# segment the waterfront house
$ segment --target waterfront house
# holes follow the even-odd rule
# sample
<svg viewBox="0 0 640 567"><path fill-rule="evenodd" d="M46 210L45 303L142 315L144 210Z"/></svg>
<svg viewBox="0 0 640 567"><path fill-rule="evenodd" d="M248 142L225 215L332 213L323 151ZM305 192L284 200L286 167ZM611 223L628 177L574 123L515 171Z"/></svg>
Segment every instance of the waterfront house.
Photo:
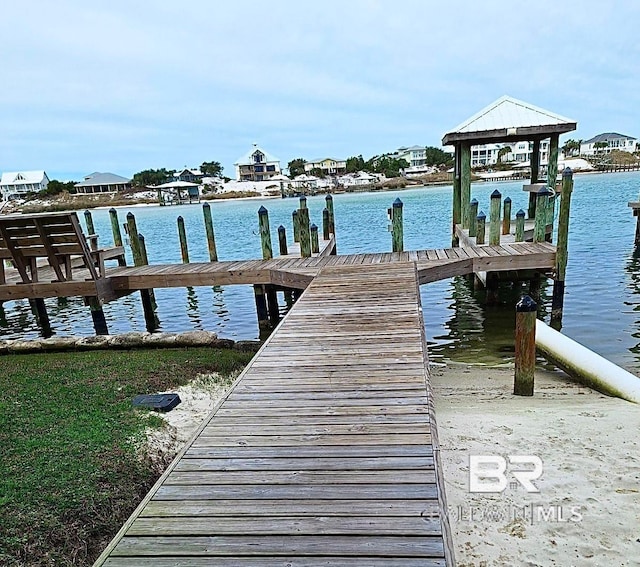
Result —
<svg viewBox="0 0 640 567"><path fill-rule="evenodd" d="M36 193L47 188L49 179L45 171L41 170L34 171L12 172L3 172L0 181L0 194L3 200L9 200L30 193Z"/></svg>
<svg viewBox="0 0 640 567"><path fill-rule="evenodd" d="M581 142L580 147L580 156L591 156L607 154L614 150L624 151L631 153L640 150L640 143L636 138L629 136L611 132L599 134L588 140Z"/></svg>
<svg viewBox="0 0 640 567"><path fill-rule="evenodd" d="M173 174L173 180L183 182L200 184L204 178L204 174L200 170L196 168L186 168Z"/></svg>
<svg viewBox="0 0 640 567"><path fill-rule="evenodd" d="M254 143L252 149L246 154L237 160L235 164L236 174L237 181L267 181L281 173L280 163L279 159L265 151Z"/></svg>
<svg viewBox="0 0 640 567"><path fill-rule="evenodd" d="M308 161L305 164L304 168L306 173L310 173L315 170L319 170L322 174L334 176L346 173L346 160L327 157Z"/></svg>
<svg viewBox="0 0 640 567"><path fill-rule="evenodd" d="M131 189L131 180L112 173L105 173L95 172L84 177L82 181L75 184L76 192L80 194L116 193Z"/></svg>
<svg viewBox="0 0 640 567"><path fill-rule="evenodd" d="M317 188L318 184L319 178L312 175L302 174L297 176L291 180L290 185L292 188L297 190L302 189L312 190Z"/></svg>
<svg viewBox="0 0 640 567"><path fill-rule="evenodd" d="M408 162L410 167L426 166L426 147L415 145L410 147L401 147L393 153L389 155L389 157L397 160L403 159Z"/></svg>
<svg viewBox="0 0 640 567"><path fill-rule="evenodd" d="M341 185L345 187L362 186L368 186L373 184L379 181L379 177L363 171L360 171L354 174L348 174L341 177L338 180Z"/></svg>

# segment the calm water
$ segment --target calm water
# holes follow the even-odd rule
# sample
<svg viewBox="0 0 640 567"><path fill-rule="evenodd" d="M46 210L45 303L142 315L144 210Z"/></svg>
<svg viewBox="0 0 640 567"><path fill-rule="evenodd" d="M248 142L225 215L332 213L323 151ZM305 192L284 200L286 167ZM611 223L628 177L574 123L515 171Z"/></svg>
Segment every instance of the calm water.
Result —
<svg viewBox="0 0 640 567"><path fill-rule="evenodd" d="M563 332L632 371L640 372L640 256L633 255L635 220L626 202L637 199L640 186L639 173L576 176L572 203L565 311ZM464 279L458 278L422 286L422 296L426 329L433 361L446 359L482 363L508 362L513 356L513 308L523 289L506 290L501 306L484 306L482 294L474 293ZM404 202L405 250L450 246L451 186L391 192L334 195L338 253L378 252L389 251L391 243L386 210L398 196ZM233 339L251 339L259 337L251 286L228 286L224 287L156 290L161 331L207 329ZM277 243L276 228L283 223L291 239L291 214L298 200L267 199L211 203L219 257L224 260L256 258L261 256L256 213L261 204L268 208L273 242ZM208 261L201 204L175 207L135 207L118 209L121 223L129 210L135 213L139 231L145 235L150 263L180 262L180 251L175 220L179 214L185 218L191 261ZM93 335L90 312L81 299L57 300L46 300L54 332L59 335ZM40 335L27 301L6 302L0 314L0 338L35 337ZM111 332L144 331L144 321L138 293L104 306L105 314ZM488 214L489 194L496 189L513 200L513 210L526 209L528 195L522 191L522 182L473 185L472 194ZM104 245L111 243L111 232L107 210L93 211L94 223ZM324 196L308 198L312 221L320 227ZM543 314L550 302L543 302Z"/></svg>

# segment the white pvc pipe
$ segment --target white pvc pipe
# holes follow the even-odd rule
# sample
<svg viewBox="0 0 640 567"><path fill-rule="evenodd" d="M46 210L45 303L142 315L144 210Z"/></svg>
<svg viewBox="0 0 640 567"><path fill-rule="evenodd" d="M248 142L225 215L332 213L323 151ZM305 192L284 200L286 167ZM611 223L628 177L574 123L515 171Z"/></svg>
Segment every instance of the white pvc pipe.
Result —
<svg viewBox="0 0 640 567"><path fill-rule="evenodd" d="M603 393L621 398L634 403L640 403L640 378L625 370L573 340L553 329L540 320L536 320L536 346L543 355L574 378Z"/></svg>

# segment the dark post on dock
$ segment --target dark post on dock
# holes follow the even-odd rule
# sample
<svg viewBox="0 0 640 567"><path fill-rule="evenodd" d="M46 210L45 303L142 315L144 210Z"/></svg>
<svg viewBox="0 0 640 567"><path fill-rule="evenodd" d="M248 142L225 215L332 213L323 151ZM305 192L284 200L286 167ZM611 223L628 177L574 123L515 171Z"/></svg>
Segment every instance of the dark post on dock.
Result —
<svg viewBox="0 0 640 567"><path fill-rule="evenodd" d="M533 396L534 390L534 380L536 349L535 344L535 329L537 309L537 305L530 296L525 296L520 300L516 306L515 351L515 361L514 394L524 396Z"/></svg>
<svg viewBox="0 0 640 567"><path fill-rule="evenodd" d="M278 228L279 253L282 257L288 255L288 250L286 236L286 228L281 224Z"/></svg>
<svg viewBox="0 0 640 567"><path fill-rule="evenodd" d="M479 204L477 199L473 198L470 203L469 218L469 237L476 237L477 233L477 224L478 208Z"/></svg>
<svg viewBox="0 0 640 567"><path fill-rule="evenodd" d="M109 211L110 220L114 242L114 246L123 246L123 241L120 227L117 212L115 208L111 208ZM126 265L126 261L124 255L118 257L118 263L121 267Z"/></svg>
<svg viewBox="0 0 640 567"><path fill-rule="evenodd" d="M126 214L127 224L127 229L135 267L145 265L145 255L142 248L136 223L135 216L131 213ZM152 290L146 289L141 289L140 292L147 331L153 332L157 325L153 305L152 294Z"/></svg>
<svg viewBox="0 0 640 567"><path fill-rule="evenodd" d="M392 252L403 252L403 202L398 198L393 202L392 209L392 216L391 220L392 224Z"/></svg>
<svg viewBox="0 0 640 567"><path fill-rule="evenodd" d="M186 264L190 263L188 248L188 244L186 235L186 231L183 216L178 216L177 220L177 224L180 244L181 252L181 256L182 262Z"/></svg>
<svg viewBox="0 0 640 567"><path fill-rule="evenodd" d="M481 211L478 215L476 220L477 224L476 235L476 245L484 245L485 243L486 218L485 212Z"/></svg>
<svg viewBox="0 0 640 567"><path fill-rule="evenodd" d="M489 245L499 245L500 241L501 225L500 227L501 204L501 194L498 190L494 190L490 199L490 217L489 240Z"/></svg>
<svg viewBox="0 0 640 567"><path fill-rule="evenodd" d="M209 203L203 203L203 209L204 221L208 246L210 260L211 262L218 261L218 258L213 225L211 210Z"/></svg>
<svg viewBox="0 0 640 567"><path fill-rule="evenodd" d="M554 280L552 303L551 326L557 329L561 327L562 323L566 269L568 257L568 238L571 194L573 189L573 175L570 168L566 168L563 172L562 179L562 188L560 208L559 210L557 244L556 251L556 272Z"/></svg>
<svg viewBox="0 0 640 567"><path fill-rule="evenodd" d="M258 211L259 227L263 259L269 259L273 258L271 239L269 224L268 210L262 205Z"/></svg>

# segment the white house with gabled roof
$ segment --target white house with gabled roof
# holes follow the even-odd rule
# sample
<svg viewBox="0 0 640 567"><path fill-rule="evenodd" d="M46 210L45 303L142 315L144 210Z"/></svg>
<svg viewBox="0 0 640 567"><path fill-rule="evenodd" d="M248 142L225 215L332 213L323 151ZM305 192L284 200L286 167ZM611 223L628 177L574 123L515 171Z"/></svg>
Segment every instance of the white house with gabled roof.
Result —
<svg viewBox="0 0 640 567"><path fill-rule="evenodd" d="M580 155L589 156L607 154L613 150L617 150L632 153L640 149L640 143L636 138L622 134L610 132L600 134L588 140L584 141L580 144Z"/></svg>
<svg viewBox="0 0 640 567"><path fill-rule="evenodd" d="M254 143L252 149L236 161L234 165L236 170L236 179L239 181L267 181L281 173L280 160L267 152Z"/></svg>
<svg viewBox="0 0 640 567"><path fill-rule="evenodd" d="M34 171L10 172L3 172L0 181L0 193L3 200L7 200L21 196L32 192L36 193L47 188L49 179L45 171L40 170Z"/></svg>

